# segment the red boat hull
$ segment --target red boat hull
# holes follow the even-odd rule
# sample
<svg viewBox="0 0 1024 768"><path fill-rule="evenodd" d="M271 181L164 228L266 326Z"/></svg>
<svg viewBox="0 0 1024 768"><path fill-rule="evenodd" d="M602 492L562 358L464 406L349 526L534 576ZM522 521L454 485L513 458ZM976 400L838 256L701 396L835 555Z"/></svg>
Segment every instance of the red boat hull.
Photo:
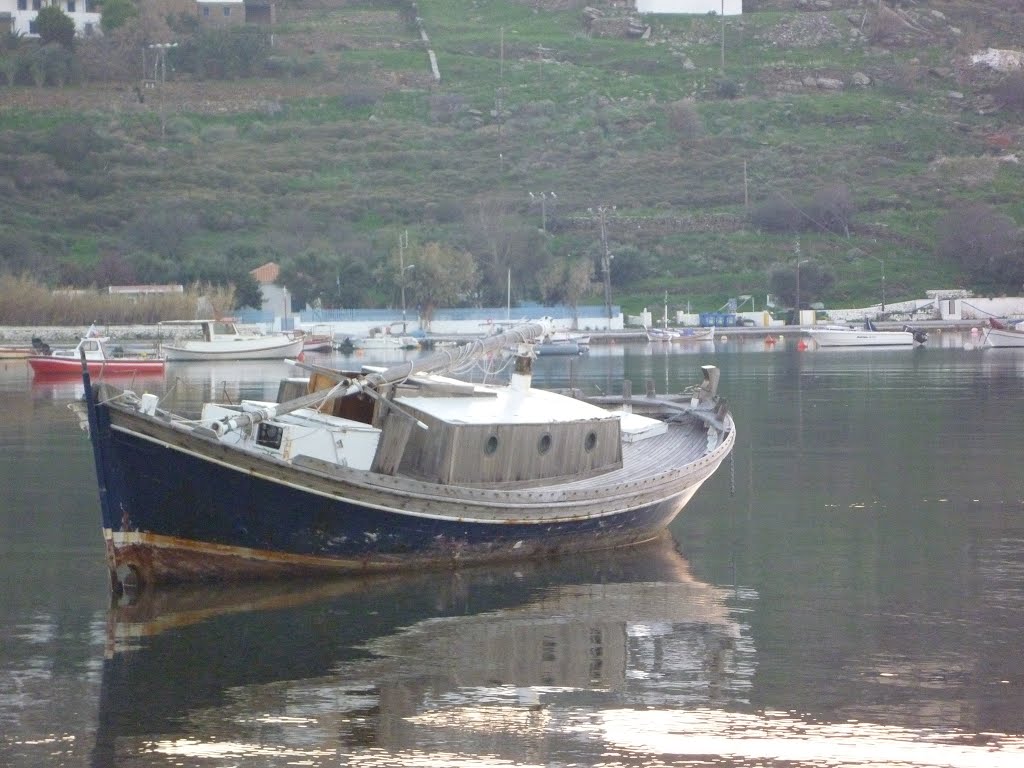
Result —
<svg viewBox="0 0 1024 768"><path fill-rule="evenodd" d="M162 373L165 368L165 361L160 358L118 358L104 361L87 361L89 375L105 377L117 375L133 375L147 373ZM81 376L83 363L78 359L67 357L36 356L27 358L36 376Z"/></svg>

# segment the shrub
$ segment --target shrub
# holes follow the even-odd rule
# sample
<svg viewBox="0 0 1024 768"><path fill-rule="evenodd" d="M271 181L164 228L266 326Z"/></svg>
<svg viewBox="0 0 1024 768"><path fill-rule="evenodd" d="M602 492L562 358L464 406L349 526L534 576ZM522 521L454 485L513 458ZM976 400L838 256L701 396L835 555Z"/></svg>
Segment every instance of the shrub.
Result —
<svg viewBox="0 0 1024 768"><path fill-rule="evenodd" d="M1013 219L986 204L977 203L963 206L955 204L937 225L936 250L940 257L957 263L975 280L996 288L1018 294L1024 281L1024 261L1019 256L1023 238Z"/></svg>
<svg viewBox="0 0 1024 768"><path fill-rule="evenodd" d="M74 20L56 5L49 5L40 9L36 17L36 29L43 44L55 43L68 50L73 47L75 32Z"/></svg>
<svg viewBox="0 0 1024 768"><path fill-rule="evenodd" d="M696 105L692 99L682 99L674 102L667 107L667 114L669 125L681 140L687 141L699 138L704 135L704 125Z"/></svg>
<svg viewBox="0 0 1024 768"><path fill-rule="evenodd" d="M996 87L993 94L997 101L1005 108L1017 111L1024 111L1024 72L1015 72L1006 76Z"/></svg>

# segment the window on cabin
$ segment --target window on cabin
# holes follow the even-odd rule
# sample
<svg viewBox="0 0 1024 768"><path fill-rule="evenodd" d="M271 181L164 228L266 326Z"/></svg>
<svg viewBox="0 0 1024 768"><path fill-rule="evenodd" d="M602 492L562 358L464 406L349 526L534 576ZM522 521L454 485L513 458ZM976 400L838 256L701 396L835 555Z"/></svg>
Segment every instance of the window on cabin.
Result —
<svg viewBox="0 0 1024 768"><path fill-rule="evenodd" d="M27 10L27 4L28 6L27 0L17 0L17 10L22 11Z"/></svg>
<svg viewBox="0 0 1024 768"><path fill-rule="evenodd" d="M210 11L209 7L204 6L202 10L203 10L203 15L204 17L208 17L210 15Z"/></svg>
<svg viewBox="0 0 1024 768"><path fill-rule="evenodd" d="M231 9L228 7L224 7L223 9L223 13L225 17L229 17Z"/></svg>
<svg viewBox="0 0 1024 768"><path fill-rule="evenodd" d="M32 9L37 11L41 9L41 0L32 0Z"/></svg>
<svg viewBox="0 0 1024 768"><path fill-rule="evenodd" d="M67 13L74 13L76 9L76 5L75 0L67 0Z"/></svg>

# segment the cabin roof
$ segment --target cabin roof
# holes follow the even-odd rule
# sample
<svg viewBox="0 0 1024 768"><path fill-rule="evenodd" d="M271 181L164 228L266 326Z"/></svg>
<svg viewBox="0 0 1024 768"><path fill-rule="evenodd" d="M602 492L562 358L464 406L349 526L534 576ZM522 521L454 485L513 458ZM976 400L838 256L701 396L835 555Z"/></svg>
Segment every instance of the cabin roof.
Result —
<svg viewBox="0 0 1024 768"><path fill-rule="evenodd" d="M464 396L442 397L403 396L395 399L401 404L420 411L448 423L457 424L514 424L565 423L586 420L604 420L617 418L606 410L580 400L568 400L563 396L542 390L531 389L527 397L517 391L501 388L484 388L484 392L494 392L495 397L468 397Z"/></svg>

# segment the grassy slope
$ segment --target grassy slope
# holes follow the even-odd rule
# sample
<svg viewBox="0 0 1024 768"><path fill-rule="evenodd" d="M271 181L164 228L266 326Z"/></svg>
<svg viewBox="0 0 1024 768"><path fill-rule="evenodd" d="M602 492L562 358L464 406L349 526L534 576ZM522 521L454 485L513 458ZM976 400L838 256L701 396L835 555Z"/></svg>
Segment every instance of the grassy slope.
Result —
<svg viewBox="0 0 1024 768"><path fill-rule="evenodd" d="M659 304L666 289L672 302L710 310L737 294L764 295L767 267L793 258L794 237L762 235L720 223L744 215L744 193L754 205L776 192L798 200L839 181L850 186L857 208L852 236L802 235L801 253L832 264L839 278L830 305L877 301L880 259L884 260L888 301L962 283L958 270L934 259L934 224L944 211L966 200L985 200L1024 222L1021 168L986 158L985 135L1016 128L1015 116L980 109L995 78L963 64L963 51L984 47L1010 47L1021 38L1022 12L977 13L977 3L933 3L921 10L929 31L881 48L852 39L861 7L809 13L764 8L725 23L725 76L743 89L736 100L715 97L722 52L720 20L704 17L653 17L651 41L588 37L578 9L535 11L533 2L424 0L418 5L443 77L432 84L422 43L386 4L291 1L279 7L278 55L306 63L311 73L301 78L223 83L168 82L162 103L135 104L130 90L85 85L60 92L4 88L15 95L0 112L0 184L5 186L4 238L24 238L64 260L93 263L112 250L137 251L126 239L132 223L169 209L193 212L197 221L179 247L180 258L205 258L236 243L269 244L282 253L332 247L340 229L374 239L382 259L395 226L462 245L482 202L508 210L514 227L538 226L541 214L527 192L555 191L559 197L547 209L551 253L595 252L598 229L587 208L616 205L608 232L613 250L635 248L655 262L655 276L614 288L627 310ZM53 130L64 122L89 125L105 142L83 165L61 170L54 161ZM668 121L666 105L695 97L704 135L681 138ZM848 85L840 92L782 86L809 76L839 78ZM870 88L848 86L855 70L872 77ZM708 217L719 226L693 225L693 217ZM161 106L168 122L162 138L158 117Z"/></svg>

